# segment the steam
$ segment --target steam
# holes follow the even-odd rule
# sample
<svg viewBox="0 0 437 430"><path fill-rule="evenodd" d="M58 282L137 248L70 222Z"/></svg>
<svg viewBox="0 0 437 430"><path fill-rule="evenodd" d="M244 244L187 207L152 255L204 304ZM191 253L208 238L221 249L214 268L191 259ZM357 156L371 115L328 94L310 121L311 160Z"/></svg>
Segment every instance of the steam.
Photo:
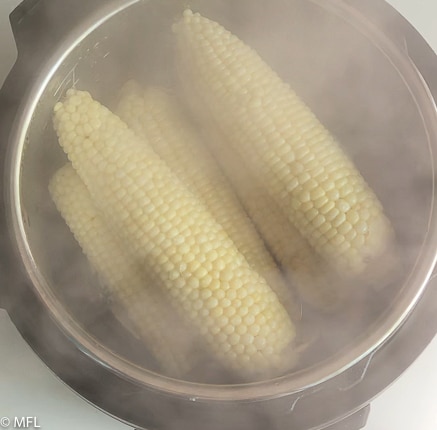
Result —
<svg viewBox="0 0 437 430"><path fill-rule="evenodd" d="M402 268L377 289L368 289L349 307L330 316L323 315L303 305L302 331L317 342L304 353L300 370L305 371L349 350L357 339L367 337L390 311L396 312L396 300L402 294L406 277L412 271L426 237L432 196L433 180L426 134L420 113L400 74L384 54L384 46L376 46L363 34L317 2L298 0L288 2L281 0L256 2L249 0L207 2L195 0L189 6L224 25L254 48L310 106L320 119L336 136L382 202L395 230ZM140 340L131 334L108 307L107 299L101 292L98 280L52 204L47 189L49 177L67 159L58 147L51 125L52 106L70 85L91 91L95 97L112 108L115 104L117 91L127 80L134 78L146 85L163 85L178 93L177 73L173 63L173 44L170 27L185 6L176 1L139 2L105 23L83 41L69 56L52 79L38 106L28 132L29 142L23 155L21 200L26 218L26 238L37 267L68 312L101 343L131 361L153 371L160 370ZM196 375L187 376L193 381L219 384L242 382L205 358ZM231 418L236 428L279 428L279 423L270 423L270 411L254 408L251 422L247 422L248 413L235 408ZM190 428L188 405L186 410L173 410L174 416L168 418L169 409L156 409L169 428ZM216 410L203 418L209 429L222 428L223 413ZM66 347L60 351L62 359L71 366ZM58 12L53 11L50 22L54 22ZM71 367L71 379L75 372Z"/></svg>

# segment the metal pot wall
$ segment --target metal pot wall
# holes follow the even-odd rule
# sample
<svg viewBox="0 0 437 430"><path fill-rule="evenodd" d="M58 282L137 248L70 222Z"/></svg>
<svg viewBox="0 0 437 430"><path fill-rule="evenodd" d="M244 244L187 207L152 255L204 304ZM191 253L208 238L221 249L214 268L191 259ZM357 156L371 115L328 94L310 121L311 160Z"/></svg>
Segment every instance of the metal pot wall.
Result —
<svg viewBox="0 0 437 430"><path fill-rule="evenodd" d="M212 15L232 29L243 32L282 75L297 86L299 92L340 140L356 142L347 149L386 206L402 246L405 271L382 292L375 292L374 304L379 303L371 319L343 334L347 339L336 354L324 357L292 374L259 383L231 385L199 384L167 378L142 361L142 351L87 284L89 273L78 273L76 264L65 265L58 255L77 257L47 195L48 178L64 159L56 144L50 120L53 106L72 85L91 90L96 98L111 105L116 87L132 76L147 82L170 84L174 78L166 56L167 28L184 5L179 1L98 0L91 2L36 0L26 0L10 15L19 57L0 94L0 134L4 176L1 215L1 305L6 308L20 332L46 363L75 391L103 410L137 427L162 429L185 428L232 429L291 428L306 430L334 427L343 418L342 428L361 428L367 414L362 409L415 359L437 331L437 290L430 278L435 263L436 231L434 200L434 168L437 140L437 119L434 99L437 95L436 60L434 53L404 19L382 1L332 0L299 0L194 2L191 7ZM350 314L323 321L330 330L341 330ZM270 39L269 47L280 39L288 42L274 51L266 50L265 41ZM328 80L320 86L320 70ZM74 294L78 281L86 286Z"/></svg>

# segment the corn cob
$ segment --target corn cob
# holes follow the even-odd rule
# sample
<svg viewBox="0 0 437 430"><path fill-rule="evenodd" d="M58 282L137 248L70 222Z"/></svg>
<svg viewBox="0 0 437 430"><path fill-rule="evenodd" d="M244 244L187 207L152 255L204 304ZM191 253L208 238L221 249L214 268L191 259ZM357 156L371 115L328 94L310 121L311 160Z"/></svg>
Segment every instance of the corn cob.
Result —
<svg viewBox="0 0 437 430"><path fill-rule="evenodd" d="M369 263L382 255L391 240L391 228L379 201L333 137L322 125L311 111L298 97L260 57L257 53L217 23L186 9L181 20L173 26L177 41L177 56L182 82L203 100L235 150L250 166L264 182L268 192L291 222L323 258L345 275L355 275L363 272Z"/></svg>
<svg viewBox="0 0 437 430"><path fill-rule="evenodd" d="M69 162L56 172L50 181L49 188L53 201L89 260L108 290L113 306L127 315L128 323L145 342L166 374L170 376L181 377L185 375L195 367L198 360L194 354L198 350L194 336L187 326L180 320L146 272L130 255L120 241L109 228L101 215L96 208L86 187Z"/></svg>
<svg viewBox="0 0 437 430"><path fill-rule="evenodd" d="M269 196L260 182L235 153L226 153L229 149L220 144L220 139L216 139L218 143L212 146L217 150L215 154L226 174L231 180L244 206L275 258L279 262L287 277L298 292L300 297L307 303L313 307L323 311L330 312L338 309L351 295L351 289L347 288L348 283L341 279L309 245L296 228L292 225L273 199ZM208 129L210 137L216 132L212 125Z"/></svg>
<svg viewBox="0 0 437 430"><path fill-rule="evenodd" d="M283 277L227 180L209 151L187 119L183 117L176 100L171 97L164 89L153 87L144 90L136 83L131 81L124 86L117 111L121 119L140 136L147 139L152 148L178 177L199 199L213 215L217 222L222 225L239 250L246 258L251 267L263 276L294 319L300 316L300 309L297 305L291 289L284 281Z"/></svg>
<svg viewBox="0 0 437 430"><path fill-rule="evenodd" d="M262 277L253 271L219 224L215 222L212 216L184 186L146 142L137 137L120 119L92 98L89 93L70 89L64 101L55 105L54 125L61 145L90 192L92 198L114 230L120 233L137 258L159 278L168 297L200 331L218 358L225 364L244 373L267 373L281 371L288 366L294 351L292 344L295 334L294 326L282 305Z"/></svg>

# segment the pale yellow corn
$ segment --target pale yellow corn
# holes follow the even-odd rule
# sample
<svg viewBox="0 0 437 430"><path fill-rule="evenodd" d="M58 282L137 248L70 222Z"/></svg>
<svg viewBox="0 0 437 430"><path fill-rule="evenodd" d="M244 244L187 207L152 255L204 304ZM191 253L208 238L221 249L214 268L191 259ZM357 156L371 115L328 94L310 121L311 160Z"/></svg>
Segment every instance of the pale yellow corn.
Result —
<svg viewBox="0 0 437 430"><path fill-rule="evenodd" d="M391 236L391 228L379 202L364 180L332 136L303 102L253 50L217 23L187 9L182 18L173 28L176 34L178 61L182 82L193 90L192 96L200 97L236 151L262 180L271 196L286 214L291 222L316 250L319 254L345 275L354 275L363 272L370 261L378 259L385 251Z"/></svg>
<svg viewBox="0 0 437 430"><path fill-rule="evenodd" d="M218 223L222 225L239 250L245 257L252 268L263 276L279 298L281 302L293 317L297 318L300 312L290 286L286 284L272 257L265 247L264 243L243 208L234 191L207 147L200 138L196 131L183 115L176 99L161 88L151 87L144 90L135 82L131 81L124 86L117 111L121 119L125 121L131 129L146 139L153 149L186 186L193 192L212 214Z"/></svg>
<svg viewBox="0 0 437 430"><path fill-rule="evenodd" d="M294 286L303 300L310 305L323 311L335 311L350 297L353 289L347 288L349 283L340 277L310 246L295 227L290 223L284 213L265 190L263 185L234 152L227 152L226 148L221 144L219 137L214 147L217 151L215 153L225 172L232 182L243 204L271 251ZM213 127L209 127L209 134L214 133Z"/></svg>
<svg viewBox="0 0 437 430"><path fill-rule="evenodd" d="M177 317L174 310L142 266L130 256L129 252L110 228L96 208L86 187L69 162L54 174L49 185L49 189L56 206L94 269L100 277L118 314L126 314L128 325L143 339L165 373L170 376L182 377L195 368L199 357L195 357L197 339L182 320Z"/></svg>
<svg viewBox="0 0 437 430"><path fill-rule="evenodd" d="M86 92L69 90L65 100L55 106L54 124L61 145L84 182L97 206L114 229L120 233L137 258L158 276L168 296L174 303L200 331L216 355L224 364L244 372L275 372L278 367L282 370L294 357L286 355L295 336L294 327L287 313L264 279L252 269L222 228L205 208L169 169L153 150L116 116L97 102Z"/></svg>

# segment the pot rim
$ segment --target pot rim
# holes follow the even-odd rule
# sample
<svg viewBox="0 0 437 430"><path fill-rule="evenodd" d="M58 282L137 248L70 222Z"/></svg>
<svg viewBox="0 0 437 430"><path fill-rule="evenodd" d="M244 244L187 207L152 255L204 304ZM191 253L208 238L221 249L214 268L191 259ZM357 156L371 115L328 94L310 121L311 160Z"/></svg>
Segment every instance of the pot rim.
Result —
<svg viewBox="0 0 437 430"><path fill-rule="evenodd" d="M117 0L104 7L81 23L54 53L22 102L19 117L13 126L11 141L16 143L11 149L7 162L7 182L10 208L9 221L17 242L18 250L34 289L56 324L82 352L104 367L124 378L141 385L173 395L195 400L240 401L272 399L304 391L327 382L369 357L401 327L418 302L432 273L436 260L435 244L437 240L437 229L435 219L435 202L434 197L429 218L428 233L420 251L421 262L417 261L411 274L404 284L410 286L404 289L397 306L402 311L388 316L371 335L364 338L340 356L333 356L320 365L286 376L266 381L234 385L224 385L202 384L176 380L141 368L99 345L72 317L56 297L40 272L32 256L32 251L27 243L20 199L20 161L28 129L39 100L57 69L80 42L105 22L123 10L144 0ZM428 143L431 156L432 170L434 175L435 152L431 146L431 141L437 142L436 106L432 94L421 74L409 57L378 28L372 24L350 4L335 0L327 4L321 0L310 0L321 7L330 9L350 23L373 42L377 42L379 47L397 70L405 72L402 76L413 97L422 116L429 137Z"/></svg>

